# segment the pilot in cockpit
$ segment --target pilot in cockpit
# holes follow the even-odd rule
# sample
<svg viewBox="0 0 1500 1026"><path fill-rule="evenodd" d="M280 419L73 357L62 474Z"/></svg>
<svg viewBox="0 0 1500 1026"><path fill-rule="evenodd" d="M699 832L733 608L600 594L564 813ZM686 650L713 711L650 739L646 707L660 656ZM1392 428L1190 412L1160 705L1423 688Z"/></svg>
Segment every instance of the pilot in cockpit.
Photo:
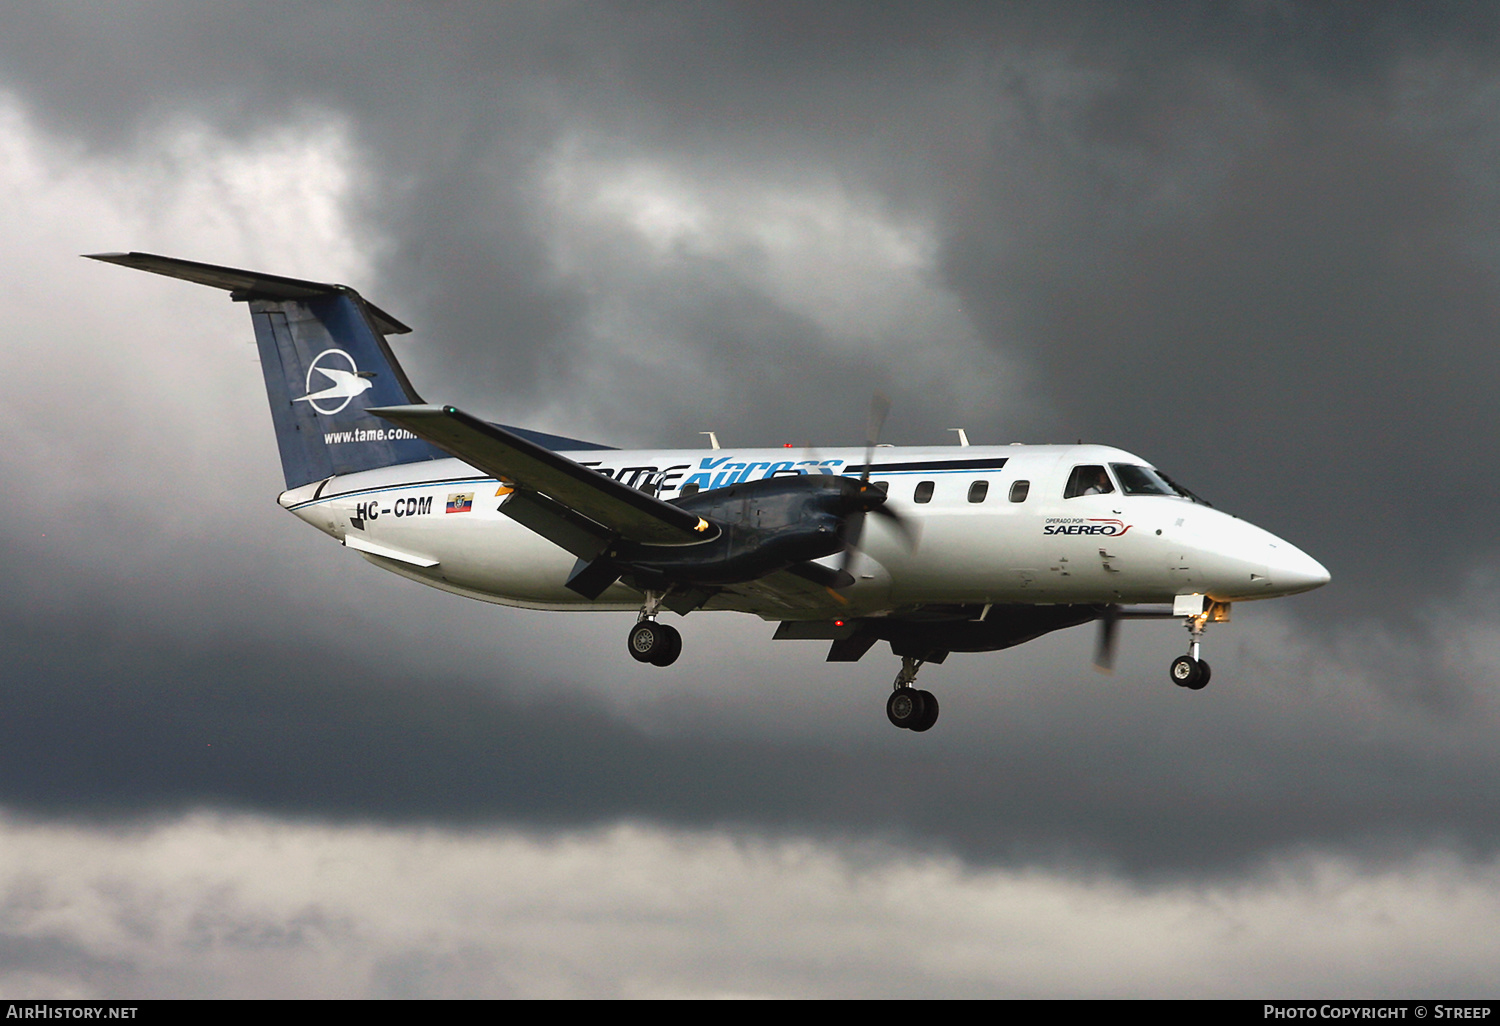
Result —
<svg viewBox="0 0 1500 1026"><path fill-rule="evenodd" d="M1113 491L1113 487L1103 466L1088 468L1094 474L1080 494L1085 495L1093 495L1109 493Z"/></svg>

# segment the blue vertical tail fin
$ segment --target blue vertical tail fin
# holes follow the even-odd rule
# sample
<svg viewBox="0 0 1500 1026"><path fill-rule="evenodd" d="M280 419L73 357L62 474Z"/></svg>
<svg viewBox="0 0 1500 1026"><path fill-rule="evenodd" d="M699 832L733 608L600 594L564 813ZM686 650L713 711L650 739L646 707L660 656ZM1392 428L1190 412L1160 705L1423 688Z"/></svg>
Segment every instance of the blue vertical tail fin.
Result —
<svg viewBox="0 0 1500 1026"><path fill-rule="evenodd" d="M141 253L92 254L95 259L224 289L237 301L247 301L251 314L287 487L292 488L337 475L426 460L447 458L447 454L408 432L366 412L368 408L422 403L385 341L385 336L411 330L346 286L307 281Z"/></svg>

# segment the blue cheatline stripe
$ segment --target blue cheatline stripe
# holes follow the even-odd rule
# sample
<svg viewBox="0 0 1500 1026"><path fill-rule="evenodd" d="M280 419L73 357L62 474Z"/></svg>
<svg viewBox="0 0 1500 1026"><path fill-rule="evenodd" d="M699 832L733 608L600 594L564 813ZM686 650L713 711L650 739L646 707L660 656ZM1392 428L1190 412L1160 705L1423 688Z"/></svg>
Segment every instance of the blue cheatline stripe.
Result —
<svg viewBox="0 0 1500 1026"><path fill-rule="evenodd" d="M875 479L888 476L923 476L966 473L984 469L999 470L1007 460L1002 458L995 460L971 460L937 464L904 464L878 465L870 472ZM294 510L342 498L418 488L465 484L499 483L497 479L490 477L466 477L434 479L382 486L324 495L287 508ZM856 477L863 473L863 467L852 467L844 470L839 476Z"/></svg>
<svg viewBox="0 0 1500 1026"><path fill-rule="evenodd" d="M1008 461L1009 457L988 457L956 460L934 460L868 465L871 475L928 472L938 473L970 470L1001 470ZM857 475L865 473L866 465L853 465L844 467L841 473L845 475L853 474Z"/></svg>

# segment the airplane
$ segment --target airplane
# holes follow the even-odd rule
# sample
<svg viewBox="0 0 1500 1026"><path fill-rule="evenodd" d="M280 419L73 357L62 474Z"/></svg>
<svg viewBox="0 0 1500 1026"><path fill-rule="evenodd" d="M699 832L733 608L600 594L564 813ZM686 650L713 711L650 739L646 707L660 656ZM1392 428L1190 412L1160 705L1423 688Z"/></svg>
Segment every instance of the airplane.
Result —
<svg viewBox="0 0 1500 1026"><path fill-rule="evenodd" d="M1222 512L1132 453L1099 444L974 446L958 428L958 445L899 447L877 444L884 403L875 403L865 448L722 448L710 432L711 449L628 450L486 421L449 405L428 405L417 395L385 337L412 330L347 287L134 252L93 254L94 259L222 289L249 306L285 479L278 504L378 567L445 592L489 602L537 609L634 611L626 648L638 662L668 667L682 652L682 635L661 616L719 609L746 612L777 623L774 639L828 640L830 662L855 662L882 640L902 662L885 709L893 726L923 733L938 720L939 701L914 683L924 663L941 664L950 653L1003 650L1060 629L1097 621L1096 664L1110 668L1121 619L1181 619L1189 646L1168 668L1174 685L1200 691L1212 674L1199 646L1208 623L1228 621L1232 603L1298 594L1327 584L1331 574L1311 556L1259 527Z"/></svg>

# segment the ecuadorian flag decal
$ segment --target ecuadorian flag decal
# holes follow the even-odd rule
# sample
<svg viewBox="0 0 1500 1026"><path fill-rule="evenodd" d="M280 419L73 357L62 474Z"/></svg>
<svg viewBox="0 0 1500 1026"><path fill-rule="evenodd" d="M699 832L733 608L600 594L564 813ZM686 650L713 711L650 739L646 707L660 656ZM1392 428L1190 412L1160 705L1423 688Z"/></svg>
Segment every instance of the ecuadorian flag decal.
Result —
<svg viewBox="0 0 1500 1026"><path fill-rule="evenodd" d="M445 513L466 513L471 511L474 493L457 493L448 495L445 508Z"/></svg>

